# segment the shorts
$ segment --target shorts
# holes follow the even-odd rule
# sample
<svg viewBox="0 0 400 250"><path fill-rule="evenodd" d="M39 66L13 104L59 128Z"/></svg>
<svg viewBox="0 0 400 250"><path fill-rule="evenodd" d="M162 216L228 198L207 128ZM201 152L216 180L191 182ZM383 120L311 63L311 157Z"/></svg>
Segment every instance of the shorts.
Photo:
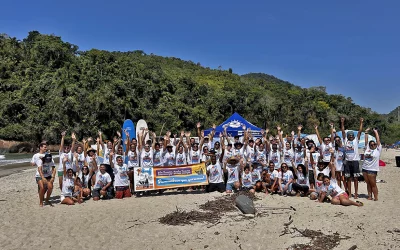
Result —
<svg viewBox="0 0 400 250"><path fill-rule="evenodd" d="M131 197L131 193L129 187L130 186L125 186L121 187L115 187L116 192L115 193L115 198L120 199L121 199L125 197Z"/></svg>
<svg viewBox="0 0 400 250"><path fill-rule="evenodd" d="M62 171L57 171L57 176L59 177L63 177L64 172Z"/></svg>
<svg viewBox="0 0 400 250"><path fill-rule="evenodd" d="M313 196L317 197L315 198L318 199L319 197L319 193L317 192L311 192L310 197Z"/></svg>
<svg viewBox="0 0 400 250"><path fill-rule="evenodd" d="M234 182L230 183L226 183L226 191L231 191L235 189Z"/></svg>
<svg viewBox="0 0 400 250"><path fill-rule="evenodd" d="M100 193L101 189L93 189L92 192L92 197L100 197Z"/></svg>
<svg viewBox="0 0 400 250"><path fill-rule="evenodd" d="M208 187L207 185L206 188L206 192L212 192L217 191L223 193L221 192L225 192L226 188L223 182L219 183L209 183Z"/></svg>
<svg viewBox="0 0 400 250"><path fill-rule="evenodd" d="M292 190L292 183L291 183L288 185L287 192L291 192ZM281 186L282 190L285 188L286 184L283 184L282 182Z"/></svg>
<svg viewBox="0 0 400 250"><path fill-rule="evenodd" d="M376 175L377 177L378 171L374 171L362 169L362 173L367 173L369 175Z"/></svg>
<svg viewBox="0 0 400 250"><path fill-rule="evenodd" d="M344 196L345 198L349 199L349 197L347 193L345 192L332 198L332 200L339 200L337 201L341 200L339 198L340 196Z"/></svg>
<svg viewBox="0 0 400 250"><path fill-rule="evenodd" d="M43 179L40 177L36 177L36 183L38 184L39 181ZM50 181L52 177L50 176L44 178L48 181Z"/></svg>
<svg viewBox="0 0 400 250"><path fill-rule="evenodd" d="M314 171L312 170L308 170L308 176L310 185L311 184L315 184Z"/></svg>
<svg viewBox="0 0 400 250"><path fill-rule="evenodd" d="M357 161L347 161L344 167L345 177L348 178L357 178L361 176L359 166L359 162Z"/></svg>

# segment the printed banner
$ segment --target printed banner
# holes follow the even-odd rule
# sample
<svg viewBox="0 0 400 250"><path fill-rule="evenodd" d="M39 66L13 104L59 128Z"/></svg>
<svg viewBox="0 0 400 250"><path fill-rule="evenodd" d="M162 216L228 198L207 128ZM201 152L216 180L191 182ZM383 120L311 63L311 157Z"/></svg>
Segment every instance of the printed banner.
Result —
<svg viewBox="0 0 400 250"><path fill-rule="evenodd" d="M134 167L134 173L135 191L141 191L163 189L203 185L208 185L205 163L197 164L182 166L158 167L148 168Z"/></svg>

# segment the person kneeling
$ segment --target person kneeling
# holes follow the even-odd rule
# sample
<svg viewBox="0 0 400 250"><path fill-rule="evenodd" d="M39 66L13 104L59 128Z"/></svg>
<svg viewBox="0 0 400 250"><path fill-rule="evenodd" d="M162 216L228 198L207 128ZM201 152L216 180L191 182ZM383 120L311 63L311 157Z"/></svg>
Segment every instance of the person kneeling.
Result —
<svg viewBox="0 0 400 250"><path fill-rule="evenodd" d="M95 169L96 175L95 184L92 193L93 200L95 201L99 200L102 195L103 200L104 199L111 198L112 188L111 186L112 184L111 176L106 172L106 165L102 164L100 166L100 170Z"/></svg>
<svg viewBox="0 0 400 250"><path fill-rule="evenodd" d="M237 191L240 189L239 174L239 168L240 164L239 163L239 159L235 157L230 157L224 165L224 171L227 172L228 178L227 177L226 189L226 193L232 193L233 191Z"/></svg>

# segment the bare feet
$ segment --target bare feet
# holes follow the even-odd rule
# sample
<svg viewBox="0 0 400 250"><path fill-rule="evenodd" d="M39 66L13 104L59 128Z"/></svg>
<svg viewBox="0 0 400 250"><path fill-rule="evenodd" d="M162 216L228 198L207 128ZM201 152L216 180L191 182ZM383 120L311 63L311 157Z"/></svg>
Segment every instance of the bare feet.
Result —
<svg viewBox="0 0 400 250"><path fill-rule="evenodd" d="M372 200L372 197L370 196L368 196L367 200Z"/></svg>
<svg viewBox="0 0 400 250"><path fill-rule="evenodd" d="M358 194L355 193L354 195L354 199L358 199Z"/></svg>
<svg viewBox="0 0 400 250"><path fill-rule="evenodd" d="M43 207L43 203L40 203L39 206L42 207Z"/></svg>

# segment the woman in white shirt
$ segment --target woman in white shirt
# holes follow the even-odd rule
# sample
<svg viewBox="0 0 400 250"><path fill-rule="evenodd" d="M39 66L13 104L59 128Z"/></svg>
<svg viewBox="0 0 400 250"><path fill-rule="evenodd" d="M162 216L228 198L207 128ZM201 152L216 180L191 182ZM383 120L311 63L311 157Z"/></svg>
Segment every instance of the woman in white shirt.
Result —
<svg viewBox="0 0 400 250"><path fill-rule="evenodd" d="M296 182L292 184L292 187L295 192L296 192L296 196L301 196L299 195L305 196L308 194L310 186L308 175L308 171L304 164L299 164L296 168L293 159L292 161L292 165L295 173L297 177Z"/></svg>
<svg viewBox="0 0 400 250"><path fill-rule="evenodd" d="M372 141L368 142L368 135L369 127L365 133L365 142L366 148L364 154L364 161L362 167L362 171L365 182L366 180L367 186L368 196L368 200L372 200L374 196L374 201L378 201L378 189L376 183L376 177L379 170L379 160L382 149L382 147L379 136L378 132L375 128L374 131L376 142Z"/></svg>

